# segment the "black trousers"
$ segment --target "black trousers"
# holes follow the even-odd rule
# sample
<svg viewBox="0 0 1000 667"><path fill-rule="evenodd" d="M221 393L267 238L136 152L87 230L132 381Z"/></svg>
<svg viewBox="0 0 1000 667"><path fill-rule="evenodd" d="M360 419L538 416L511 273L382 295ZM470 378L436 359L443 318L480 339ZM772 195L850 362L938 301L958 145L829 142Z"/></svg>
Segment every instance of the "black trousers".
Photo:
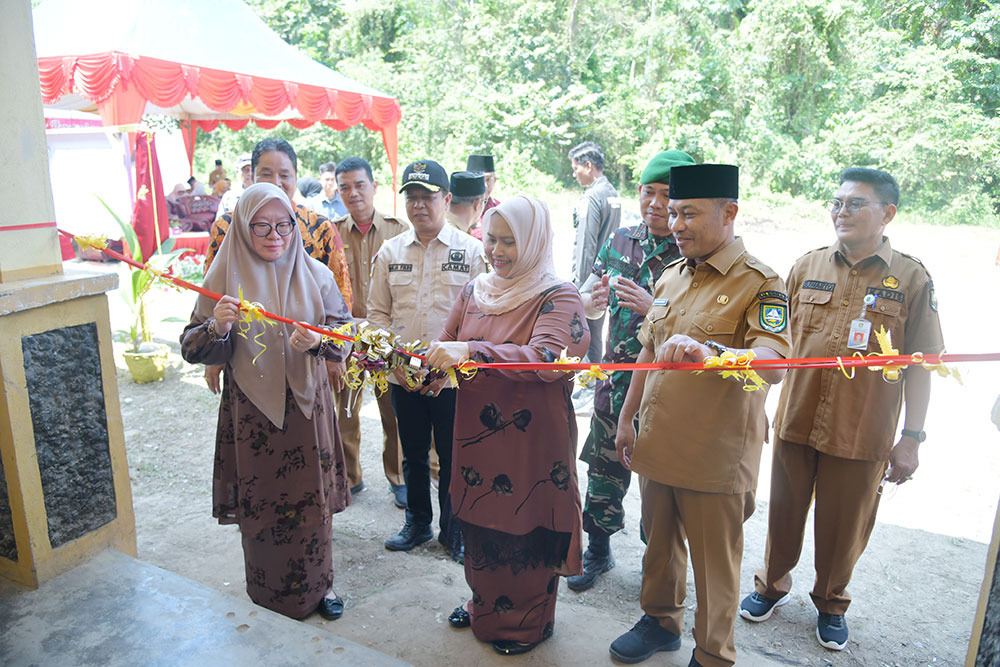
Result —
<svg viewBox="0 0 1000 667"><path fill-rule="evenodd" d="M403 472L407 489L407 499L406 520L416 525L431 525L433 517L429 455L432 438L440 461L438 496L440 514L439 525L443 536L451 535L452 514L449 489L452 463L452 446L456 399L456 389L445 389L432 398L416 392L410 392L396 384L390 384L390 399L397 419L399 436L403 453Z"/></svg>

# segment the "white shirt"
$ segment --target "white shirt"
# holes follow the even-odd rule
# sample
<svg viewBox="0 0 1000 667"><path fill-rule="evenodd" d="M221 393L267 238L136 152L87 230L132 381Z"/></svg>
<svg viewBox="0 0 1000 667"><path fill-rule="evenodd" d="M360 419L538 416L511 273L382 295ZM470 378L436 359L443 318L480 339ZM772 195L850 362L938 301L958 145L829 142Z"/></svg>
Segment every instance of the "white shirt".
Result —
<svg viewBox="0 0 1000 667"><path fill-rule="evenodd" d="M367 304L367 320L374 326L387 329L400 336L403 342L419 341L426 344L440 336L449 313L465 285L481 273L487 272L483 243L446 223L436 237L429 242L425 249L412 229L387 240L383 243L373 263L371 283Z"/></svg>

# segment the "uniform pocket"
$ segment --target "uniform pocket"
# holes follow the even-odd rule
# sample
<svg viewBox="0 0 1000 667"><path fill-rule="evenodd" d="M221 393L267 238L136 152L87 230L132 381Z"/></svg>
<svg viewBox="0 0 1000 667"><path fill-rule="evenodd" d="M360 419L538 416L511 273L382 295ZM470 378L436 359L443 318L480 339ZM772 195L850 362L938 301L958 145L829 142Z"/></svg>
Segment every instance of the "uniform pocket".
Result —
<svg viewBox="0 0 1000 667"><path fill-rule="evenodd" d="M710 339L715 341L728 347L733 345L733 340L738 324L736 321L722 317L716 314L705 312L699 312L692 318L692 322L703 335L706 340Z"/></svg>
<svg viewBox="0 0 1000 667"><path fill-rule="evenodd" d="M804 332L815 332L822 331L826 325L828 314L831 308L829 304L833 296L832 292L821 290L813 290L803 289L799 294L797 302L792 310L792 318L793 327Z"/></svg>
<svg viewBox="0 0 1000 667"><path fill-rule="evenodd" d="M871 320L873 334L882 327L892 335L893 347L901 349L903 331L899 330L902 322L901 314L903 309L903 304L889 299L878 299L875 305L866 311L866 318Z"/></svg>
<svg viewBox="0 0 1000 667"><path fill-rule="evenodd" d="M414 280L413 273L408 271L397 271L388 273L388 281L391 286L402 286L411 284Z"/></svg>
<svg viewBox="0 0 1000 667"><path fill-rule="evenodd" d="M470 280L469 273L457 271L442 271L442 284L449 286L463 286Z"/></svg>

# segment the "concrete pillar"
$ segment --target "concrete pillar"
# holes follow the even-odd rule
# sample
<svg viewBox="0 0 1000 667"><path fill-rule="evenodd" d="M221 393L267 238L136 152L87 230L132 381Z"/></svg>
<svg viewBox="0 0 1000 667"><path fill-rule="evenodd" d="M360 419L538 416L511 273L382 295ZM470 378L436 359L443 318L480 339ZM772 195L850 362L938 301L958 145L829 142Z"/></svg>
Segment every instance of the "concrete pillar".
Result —
<svg viewBox="0 0 1000 667"><path fill-rule="evenodd" d="M7 102L0 107L0 160L8 176L0 180L0 342L0 369L4 384L0 399L0 576L31 587L75 566L108 545L135 556L135 530L111 339L106 292L117 287L117 276L83 271L63 271L54 216L29 0L5 0L0 30L0 87Z"/></svg>

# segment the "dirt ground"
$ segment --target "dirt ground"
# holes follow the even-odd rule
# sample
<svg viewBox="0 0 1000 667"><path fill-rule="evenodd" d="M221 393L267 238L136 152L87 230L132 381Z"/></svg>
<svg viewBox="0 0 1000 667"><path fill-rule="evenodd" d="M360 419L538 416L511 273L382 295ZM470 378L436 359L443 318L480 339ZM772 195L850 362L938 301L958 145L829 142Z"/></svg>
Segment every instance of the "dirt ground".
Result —
<svg viewBox="0 0 1000 667"><path fill-rule="evenodd" d="M736 638L741 664L833 665L960 665L965 660L997 503L1000 472L1000 437L989 421L989 411L1000 389L997 364L962 367L965 383L935 378L920 467L913 481L886 495L869 548L856 569L851 588L854 601L847 616L852 640L844 653L821 648L814 638L815 611L809 598L813 545L808 534L791 603L759 626L737 619ZM245 597L242 555L237 528L212 521L210 494L217 398L206 389L201 370L180 360L177 340L182 324L160 323L156 338L172 346L171 362L165 382L148 385L133 384L120 357L123 346L115 344L140 558L237 597ZM475 665L510 663L467 633L450 629L446 615L469 596L461 567L449 561L435 540L408 553L388 552L381 543L402 525L403 513L394 507L380 463L381 434L375 406L369 397L363 410L363 466L368 487L347 510L335 517L334 553L337 591L348 601L344 618L330 624L315 615L305 622L420 666L445 662ZM994 262L1000 243L1000 231L897 222L887 229L895 247L922 258L934 277L949 352L998 351L1000 269ZM638 602L642 548L638 533L639 491L634 484L626 499L627 529L611 539L618 565L585 594L574 593L561 584L555 637L518 662L537 665L610 663L608 644L642 615ZM777 210L750 204L743 208L737 226L750 251L784 275L798 255L830 242L832 229L820 208ZM766 529L770 450L765 447L756 512L746 524L741 588L747 593L763 557ZM194 297L165 290L154 295L156 317L189 315ZM657 654L647 665L687 665L693 614L684 623L688 647L677 654ZM560 223L558 267L567 273L572 229ZM567 220L571 199L564 197L553 204L554 220ZM125 323L120 298L111 294L113 326ZM689 611L695 608L694 584L689 572ZM581 438L588 431L589 416L580 415ZM586 468L578 465L582 493L585 489ZM768 399L772 415L778 389Z"/></svg>

